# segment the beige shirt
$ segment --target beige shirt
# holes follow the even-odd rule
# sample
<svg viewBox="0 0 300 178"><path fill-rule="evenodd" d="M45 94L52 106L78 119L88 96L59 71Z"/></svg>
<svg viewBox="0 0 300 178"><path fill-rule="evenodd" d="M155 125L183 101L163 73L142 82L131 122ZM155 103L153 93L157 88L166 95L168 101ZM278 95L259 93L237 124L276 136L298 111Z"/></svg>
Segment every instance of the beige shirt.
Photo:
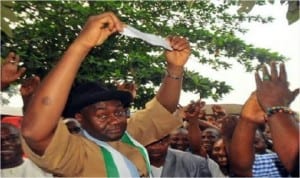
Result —
<svg viewBox="0 0 300 178"><path fill-rule="evenodd" d="M54 172L56 174L68 177L106 177L105 163L102 155L101 148L93 142L80 135L71 135L63 122L59 122L54 135L43 156L40 156L36 154L31 150L23 139L22 140L23 149L28 157L40 167L50 172ZM127 132L134 138L144 146L165 136L175 129L181 126L181 121L177 119L170 113L154 98L154 99L147 103L145 109L136 112L128 121ZM146 167L146 163L143 157L137 149L124 143L118 142L108 143L119 151L135 164L141 176L149 176Z"/></svg>
<svg viewBox="0 0 300 178"><path fill-rule="evenodd" d="M1 176L2 178L9 177L37 177L41 178L46 177L53 177L53 175L44 171L33 163L32 161L26 158L23 158L23 162L21 165L11 168L1 169Z"/></svg>

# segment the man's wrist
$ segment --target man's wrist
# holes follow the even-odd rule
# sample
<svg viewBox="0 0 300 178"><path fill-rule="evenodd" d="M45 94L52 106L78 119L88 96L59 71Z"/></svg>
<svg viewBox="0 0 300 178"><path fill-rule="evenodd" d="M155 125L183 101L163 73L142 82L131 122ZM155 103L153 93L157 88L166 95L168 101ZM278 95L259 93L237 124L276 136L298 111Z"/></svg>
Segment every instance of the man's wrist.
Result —
<svg viewBox="0 0 300 178"><path fill-rule="evenodd" d="M184 67L183 66L179 66L167 65L167 66L166 70L172 75L180 76L181 75L184 73Z"/></svg>
<svg viewBox="0 0 300 178"><path fill-rule="evenodd" d="M258 127L258 123L252 121L245 118L241 118L239 121L240 125L246 126L245 127L245 128L257 130L255 129Z"/></svg>
<svg viewBox="0 0 300 178"><path fill-rule="evenodd" d="M285 119L289 119L287 118L292 119L297 118L297 113L293 111L290 109L284 111L282 110L278 111L278 110L274 112L274 110L270 115L266 114L266 122L268 122L272 120Z"/></svg>
<svg viewBox="0 0 300 178"><path fill-rule="evenodd" d="M185 69L181 66L172 66L168 65L165 73L165 76L172 79L179 80L183 78L184 70Z"/></svg>
<svg viewBox="0 0 300 178"><path fill-rule="evenodd" d="M166 77L176 80L181 80L183 77L183 73L182 73L178 75L170 73L168 70L166 70L165 75Z"/></svg>
<svg viewBox="0 0 300 178"><path fill-rule="evenodd" d="M78 38L69 46L77 50L84 51L89 51L94 47L87 44L79 38Z"/></svg>

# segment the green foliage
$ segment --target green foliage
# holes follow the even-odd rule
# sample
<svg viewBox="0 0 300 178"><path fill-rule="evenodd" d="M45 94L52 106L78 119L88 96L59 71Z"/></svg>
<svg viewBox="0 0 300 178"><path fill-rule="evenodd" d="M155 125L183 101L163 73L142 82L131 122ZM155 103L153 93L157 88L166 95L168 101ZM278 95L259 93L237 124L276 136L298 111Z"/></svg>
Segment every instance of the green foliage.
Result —
<svg viewBox="0 0 300 178"><path fill-rule="evenodd" d="M5 34L6 35L11 37L13 36L11 28L9 26L10 22L16 22L18 20L14 13L13 13L12 9L14 5L15 4L11 1L2 1L0 2L1 8L1 33L4 32Z"/></svg>
<svg viewBox="0 0 300 178"><path fill-rule="evenodd" d="M300 2L299 0L297 1L288 1L288 11L286 15L286 17L290 26L292 24L295 22L299 19L300 15Z"/></svg>
<svg viewBox="0 0 300 178"><path fill-rule="evenodd" d="M239 25L244 21L266 23L273 19L259 16L251 16L243 14L231 15L225 11L230 7L226 4L217 5L207 1L37 1L16 1L14 9L21 19L18 26L14 31L15 38L8 38L3 43L3 50L14 49L20 54L27 69L27 75L35 74L44 77L60 58L67 47L77 36L88 17L107 11L116 12L122 21L145 32L157 34L161 36L179 35L188 37L193 47L192 53L199 63L208 64L213 68L217 70L222 68L229 69L233 60L238 60L249 71L255 69L258 62L264 62L270 59L283 61L284 57L266 50L253 47L235 36L237 32L245 33L247 31ZM118 81L134 81L138 86L138 94L134 107L140 107L154 95L155 88L159 85L164 74L165 59L161 48L151 46L138 39L132 39L119 35L114 35L101 46L94 48L83 63L76 81L91 80L97 80L112 86ZM211 97L216 100L220 98L232 89L225 82L213 81L194 72L186 69L183 90L201 94L201 98Z"/></svg>
<svg viewBox="0 0 300 178"><path fill-rule="evenodd" d="M289 26L290 25L299 20L300 14L300 0L280 0L281 4L288 4L288 9L286 13L286 18L288 22ZM241 7L238 9L238 13L248 13L252 10L255 5L263 5L267 4L267 2L271 4L274 4L274 0L267 0L269 1L263 0L228 0L229 2L229 4L239 5Z"/></svg>

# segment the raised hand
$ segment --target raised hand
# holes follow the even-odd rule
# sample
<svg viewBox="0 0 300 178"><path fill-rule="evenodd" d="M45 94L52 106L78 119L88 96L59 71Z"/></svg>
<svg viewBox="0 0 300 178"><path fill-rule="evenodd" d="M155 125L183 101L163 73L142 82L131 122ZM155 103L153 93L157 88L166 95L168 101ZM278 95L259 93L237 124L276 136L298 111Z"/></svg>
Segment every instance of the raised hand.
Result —
<svg viewBox="0 0 300 178"><path fill-rule="evenodd" d="M6 58L5 59L1 66L1 90L2 90L8 87L9 85L10 84L15 81L23 75L26 69L25 67L19 68L18 65L20 60L19 56L14 53L15 52L10 52Z"/></svg>
<svg viewBox="0 0 300 178"><path fill-rule="evenodd" d="M123 30L123 25L116 15L111 12L107 12L102 14L94 16L89 17L89 18L80 34L76 40L77 41L82 45L89 49L97 45L101 45L110 35L116 32L119 32Z"/></svg>
<svg viewBox="0 0 300 178"><path fill-rule="evenodd" d="M168 37L168 41L169 41L171 46L173 49L172 51L168 50L167 49L165 53L166 59L169 65L180 67L184 66L190 56L191 50L188 40L186 38L174 36L175 37Z"/></svg>
<svg viewBox="0 0 300 178"><path fill-rule="evenodd" d="M189 121L198 119L200 117L198 116L202 114L202 109L205 105L205 102L203 101L198 100L197 102L193 102L193 101L189 104L185 110L185 119Z"/></svg>
<svg viewBox="0 0 300 178"><path fill-rule="evenodd" d="M135 98L137 94L137 88L136 84L135 84L131 82L123 82L125 83L117 84L117 88L118 90L127 91L131 93L133 98Z"/></svg>
<svg viewBox="0 0 300 178"><path fill-rule="evenodd" d="M212 109L213 113L216 118L220 118L226 115L226 112L224 108L223 108L219 105L213 105L211 109Z"/></svg>
<svg viewBox="0 0 300 178"><path fill-rule="evenodd" d="M29 102L40 83L40 78L37 76L33 76L31 77L26 79L22 82L21 86L20 91L23 101L23 111L25 111L27 107Z"/></svg>
<svg viewBox="0 0 300 178"><path fill-rule="evenodd" d="M258 102L257 97L255 92L253 92L247 100L246 102L243 106L241 113L241 118L244 119L245 119L257 124L261 124L265 122L265 113L261 107Z"/></svg>
<svg viewBox="0 0 300 178"><path fill-rule="evenodd" d="M256 85L256 93L258 101L260 105L264 110L265 111L269 108L275 106L286 106L288 107L290 103L294 100L299 93L299 88L293 91L292 92L289 88L289 84L287 80L287 76L285 68L285 66L282 62L280 65L280 70L278 75L278 73L275 62L271 62L271 73L270 75L266 66L263 67L262 75L262 79L257 71L256 75L255 73Z"/></svg>

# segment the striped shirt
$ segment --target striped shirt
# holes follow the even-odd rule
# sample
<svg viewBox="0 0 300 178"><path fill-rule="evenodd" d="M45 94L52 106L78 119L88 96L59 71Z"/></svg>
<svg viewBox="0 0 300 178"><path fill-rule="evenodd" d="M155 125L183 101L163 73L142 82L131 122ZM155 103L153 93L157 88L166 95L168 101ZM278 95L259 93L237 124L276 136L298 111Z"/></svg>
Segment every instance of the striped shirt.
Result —
<svg viewBox="0 0 300 178"><path fill-rule="evenodd" d="M286 177L289 175L281 163L276 153L269 153L265 154L255 154L255 158L252 170L252 173L253 177Z"/></svg>

